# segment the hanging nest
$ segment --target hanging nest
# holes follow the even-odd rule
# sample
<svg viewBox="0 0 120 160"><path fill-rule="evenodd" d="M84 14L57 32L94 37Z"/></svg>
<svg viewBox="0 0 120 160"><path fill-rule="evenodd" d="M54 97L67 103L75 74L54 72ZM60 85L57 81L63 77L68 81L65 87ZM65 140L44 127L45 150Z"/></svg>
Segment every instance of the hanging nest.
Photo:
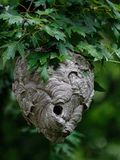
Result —
<svg viewBox="0 0 120 160"><path fill-rule="evenodd" d="M74 54L73 60L67 60L64 62L59 64L59 67L55 70L51 67L48 68L49 77L50 77L48 81L45 84L36 71L30 72L27 68L27 63L25 59L19 58L17 60L14 73L14 77L13 90L19 103L20 107L25 118L28 122L33 124L38 130L40 132L44 134L46 138L55 143L63 142L66 136L68 136L75 128L78 122L81 120L82 116L83 110L89 108L94 91L94 75L91 69L90 64L86 61L84 57L80 55Z"/></svg>

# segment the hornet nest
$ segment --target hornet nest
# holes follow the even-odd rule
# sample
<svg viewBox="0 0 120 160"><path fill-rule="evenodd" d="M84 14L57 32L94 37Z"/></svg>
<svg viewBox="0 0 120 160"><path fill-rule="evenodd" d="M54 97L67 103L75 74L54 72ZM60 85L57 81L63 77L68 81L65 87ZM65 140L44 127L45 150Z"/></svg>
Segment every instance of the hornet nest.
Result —
<svg viewBox="0 0 120 160"><path fill-rule="evenodd" d="M44 83L39 74L35 71L31 73L27 68L27 64L26 60L22 58L18 58L16 64L14 73L14 77L13 90L19 103L21 109L26 120L31 123L37 128L39 132L43 133L46 138L55 143L59 143L64 141L65 137L69 135L75 128L77 124L81 120L83 111L85 108L89 108L94 91L94 75L90 67L90 65L83 56L75 54L72 60L67 60L64 62L60 63L59 67L55 70L49 66L48 71L50 77L48 81Z"/></svg>

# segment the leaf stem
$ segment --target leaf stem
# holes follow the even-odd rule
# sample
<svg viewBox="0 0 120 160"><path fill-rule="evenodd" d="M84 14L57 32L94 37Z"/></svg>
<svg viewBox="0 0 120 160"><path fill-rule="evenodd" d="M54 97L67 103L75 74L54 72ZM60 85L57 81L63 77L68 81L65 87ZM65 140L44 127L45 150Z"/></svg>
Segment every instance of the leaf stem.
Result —
<svg viewBox="0 0 120 160"><path fill-rule="evenodd" d="M113 60L109 60L104 62L108 62L120 64L120 61Z"/></svg>
<svg viewBox="0 0 120 160"><path fill-rule="evenodd" d="M27 8L21 4L19 2L19 5L25 9L27 12Z"/></svg>

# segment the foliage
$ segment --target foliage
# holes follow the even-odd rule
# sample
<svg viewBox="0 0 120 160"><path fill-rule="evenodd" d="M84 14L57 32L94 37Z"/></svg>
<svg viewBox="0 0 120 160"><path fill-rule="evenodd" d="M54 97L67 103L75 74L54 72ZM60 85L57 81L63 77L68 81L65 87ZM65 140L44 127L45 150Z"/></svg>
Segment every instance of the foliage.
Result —
<svg viewBox="0 0 120 160"><path fill-rule="evenodd" d="M120 141L119 137L120 133L120 129L119 125L120 121L119 115L120 109L119 96L120 98L120 87L119 83L120 79L120 36L120 5L118 0L103 0L99 1L95 0L27 0L1 0L0 3L0 60L0 103L1 101L0 113L1 123L0 128L2 137L0 141L0 159L4 160L11 159L9 160L29 159L40 160L44 159L57 160L102 160L120 160ZM95 88L96 92L92 106L93 107L90 111L86 113L80 126L78 126L77 131L67 138L64 144L52 145L41 135L36 134L34 129L26 128L26 124L21 115L11 91L12 83L14 63L17 56L27 57L28 67L31 70L37 70L45 82L49 77L47 70L48 66L53 65L55 69L61 62L72 57L70 57L69 53L75 53L84 55L89 62L93 65L95 74Z"/></svg>
<svg viewBox="0 0 120 160"><path fill-rule="evenodd" d="M80 144L80 138L84 136L78 132L73 132L70 136L66 138L65 142L62 144L53 145L52 148L50 158L52 159L50 160L59 159L61 160L67 157L68 159L70 158L71 160L74 156L73 153L74 151L75 153L76 147L77 149ZM61 153L61 155L58 154Z"/></svg>
<svg viewBox="0 0 120 160"><path fill-rule="evenodd" d="M54 0L35 0L31 1L16 1L16 4L10 1L7 6L4 5L1 11L0 18L1 22L0 37L0 48L3 65L4 66L7 61L15 58L19 54L22 56L26 57L26 55L33 55L28 57L29 68L34 68L40 72L44 80L48 79L47 69L48 65L54 65L55 62L59 63L59 62L69 58L69 52L82 53L85 57L92 62L100 60L111 61L119 63L120 53L120 41L119 37L120 27L119 23L120 21L120 9L119 4L115 4L108 0L103 1L89 0L74 0L67 0L69 1L61 0L58 1ZM34 61L30 58L34 56Z"/></svg>

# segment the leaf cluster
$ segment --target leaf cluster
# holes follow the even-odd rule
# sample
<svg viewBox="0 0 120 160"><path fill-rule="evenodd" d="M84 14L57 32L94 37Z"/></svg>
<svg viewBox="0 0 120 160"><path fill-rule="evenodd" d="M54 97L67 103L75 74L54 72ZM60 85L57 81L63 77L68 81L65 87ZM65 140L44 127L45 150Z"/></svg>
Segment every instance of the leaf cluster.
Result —
<svg viewBox="0 0 120 160"><path fill-rule="evenodd" d="M109 0L102 1L92 0L52 0L34 0L18 1L11 3L13 1L9 1L8 5L3 5L0 16L0 49L3 66L5 66L7 61L13 59L20 54L23 57L27 57L30 70L31 69L36 69L41 75L44 80L47 80L49 76L48 77L47 69L49 65L53 65L55 69L60 62L65 60L69 58L69 52L81 54L85 56L88 60L92 62L97 61L110 61L114 62L119 63L120 55L120 39L119 35L120 29L120 5Z"/></svg>

